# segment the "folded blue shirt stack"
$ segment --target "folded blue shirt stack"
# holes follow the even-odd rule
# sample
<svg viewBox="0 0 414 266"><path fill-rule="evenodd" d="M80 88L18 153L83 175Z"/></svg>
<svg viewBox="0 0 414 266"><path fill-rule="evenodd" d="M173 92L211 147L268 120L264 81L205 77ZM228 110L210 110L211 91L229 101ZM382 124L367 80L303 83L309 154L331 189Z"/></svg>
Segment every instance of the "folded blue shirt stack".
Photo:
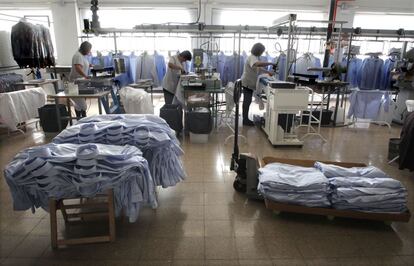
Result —
<svg viewBox="0 0 414 266"><path fill-rule="evenodd" d="M335 177L330 179L330 183L332 187L333 191L331 196L332 206L337 209L354 210L368 212L395 213L407 212L407 192L400 182L394 179L388 178L349 177Z"/></svg>
<svg viewBox="0 0 414 266"><path fill-rule="evenodd" d="M332 192L330 199L334 208L339 209L362 211L369 212L394 213L401 213L407 211L407 191L399 181L391 178L385 173L374 166L346 168L330 164L325 164L317 161L314 166L328 177Z"/></svg>
<svg viewBox="0 0 414 266"><path fill-rule="evenodd" d="M185 178L185 174L180 157L184 154L179 142L173 131L164 120L154 115L101 115L84 118L80 120L79 123L64 130L52 141L55 143L74 143L78 144L87 143L95 143L119 145L132 145L138 147L143 153L144 158L148 161L151 173L157 185L164 187L174 186Z"/></svg>
<svg viewBox="0 0 414 266"><path fill-rule="evenodd" d="M258 190L265 198L279 202L293 204L302 205L310 207L324 207L331 206L327 196L330 192L328 179L318 170L314 168L296 166L278 163L271 163L262 168L259 169L259 179Z"/></svg>
<svg viewBox="0 0 414 266"><path fill-rule="evenodd" d="M58 199L83 196L84 197L92 197L113 188L115 201L115 212L118 217L122 210L132 223L138 218L140 207L144 205L149 205L153 208L157 207L154 182L151 176L146 159L142 158L142 152L137 148L129 145L119 146L96 144L86 144L82 145L70 144L51 144L29 148L18 153L13 160L5 168L5 177L11 191L15 210L26 210L41 207L48 211L48 199L52 197Z"/></svg>

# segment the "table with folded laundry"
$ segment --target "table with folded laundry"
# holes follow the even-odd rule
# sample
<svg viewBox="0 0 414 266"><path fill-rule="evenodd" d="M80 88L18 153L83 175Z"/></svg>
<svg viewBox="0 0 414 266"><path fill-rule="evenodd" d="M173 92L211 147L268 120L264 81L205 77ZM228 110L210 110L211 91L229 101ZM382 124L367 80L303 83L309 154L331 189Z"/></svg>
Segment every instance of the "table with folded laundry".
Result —
<svg viewBox="0 0 414 266"><path fill-rule="evenodd" d="M77 124L64 130L57 136L53 140L54 143L76 143L74 144L95 143L121 145L131 145L135 146L141 150L144 158L148 161L151 173L157 185L164 187L174 186L185 178L185 173L183 168L183 164L180 157L184 154L179 142L174 132L163 119L154 115L113 114L111 115L102 115L87 117L79 120Z"/></svg>
<svg viewBox="0 0 414 266"><path fill-rule="evenodd" d="M292 160L292 164L281 163L279 159L275 159L259 169L259 178L258 191L266 200L268 205L275 210L279 210L317 214L379 220L383 218L390 220L408 221L410 216L407 204L407 191L400 181L393 179L379 169L373 166L357 167L344 167L329 163L315 162L313 166L308 167L300 166L305 164L309 165L311 161ZM297 161L298 165L293 165Z"/></svg>

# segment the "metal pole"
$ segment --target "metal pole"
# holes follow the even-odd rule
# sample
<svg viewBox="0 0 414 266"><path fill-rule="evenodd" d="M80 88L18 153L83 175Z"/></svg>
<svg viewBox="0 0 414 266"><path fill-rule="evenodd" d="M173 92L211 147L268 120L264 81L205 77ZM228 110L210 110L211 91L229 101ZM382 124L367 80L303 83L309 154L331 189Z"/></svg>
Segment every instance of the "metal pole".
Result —
<svg viewBox="0 0 414 266"><path fill-rule="evenodd" d="M285 71L283 79L285 81L287 80L290 64L291 56L292 48L291 50L292 42L292 19L291 17L289 21L288 34L288 45L286 59L285 67Z"/></svg>
<svg viewBox="0 0 414 266"><path fill-rule="evenodd" d="M241 31L239 31L239 36L238 51L238 55L237 59L238 59L236 63L237 65L237 79L239 79L241 75L240 63L241 55Z"/></svg>
<svg viewBox="0 0 414 266"><path fill-rule="evenodd" d="M336 0L330 0L330 6L329 17L329 21L333 21L335 16L336 10ZM333 23L330 22L328 25L326 38L326 42L328 42L331 40L333 29ZM329 61L330 51L331 50L326 47L325 52L323 64L323 67L328 67Z"/></svg>
<svg viewBox="0 0 414 266"><path fill-rule="evenodd" d="M352 45L353 33L351 33L349 39L350 37L348 45L348 54L346 68L347 68L347 72L345 74L345 80L343 81L347 81L348 75L348 71L350 62L350 58L352 49Z"/></svg>
<svg viewBox="0 0 414 266"><path fill-rule="evenodd" d="M407 46L408 42L406 41L404 41L402 45L401 52L401 59L405 57L406 55Z"/></svg>
<svg viewBox="0 0 414 266"><path fill-rule="evenodd" d="M338 36L337 53L335 60L336 65L337 64L341 62L339 62L340 57L341 45L341 37L342 29L342 25L341 23Z"/></svg>
<svg viewBox="0 0 414 266"><path fill-rule="evenodd" d="M113 33L114 39L114 44L115 52L115 56L117 53L117 42L116 37L117 39L116 34L116 32Z"/></svg>

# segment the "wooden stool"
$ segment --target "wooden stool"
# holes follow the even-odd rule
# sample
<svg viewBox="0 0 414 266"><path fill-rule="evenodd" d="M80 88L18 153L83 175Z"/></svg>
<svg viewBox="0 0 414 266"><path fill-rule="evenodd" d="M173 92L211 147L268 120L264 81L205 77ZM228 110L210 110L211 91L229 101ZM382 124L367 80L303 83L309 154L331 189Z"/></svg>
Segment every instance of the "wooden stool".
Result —
<svg viewBox="0 0 414 266"><path fill-rule="evenodd" d="M110 242L115 241L115 222L114 199L113 189L111 189L105 194L97 195L92 199L102 198L106 198L106 202L93 202L89 199L80 197L63 199L57 200L51 197L49 200L50 224L51 228L51 245L54 250L61 245L69 245L93 243ZM73 222L83 221L88 218L93 218L107 216L109 223L109 235L98 236L67 239L58 239L57 222L57 210L61 210L63 216L66 224ZM64 204L63 200L68 200L71 199L80 199L80 204ZM101 211L82 211L82 208L89 208L105 207L105 210ZM80 209L80 213L69 213L66 211L71 209Z"/></svg>

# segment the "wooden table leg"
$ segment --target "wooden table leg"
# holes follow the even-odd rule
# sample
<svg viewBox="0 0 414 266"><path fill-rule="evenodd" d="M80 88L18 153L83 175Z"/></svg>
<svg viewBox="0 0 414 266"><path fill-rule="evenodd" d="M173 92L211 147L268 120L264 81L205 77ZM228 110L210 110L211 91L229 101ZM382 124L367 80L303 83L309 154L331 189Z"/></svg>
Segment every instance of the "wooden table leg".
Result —
<svg viewBox="0 0 414 266"><path fill-rule="evenodd" d="M114 194L113 189L110 189L108 192L108 210L109 226L109 230L110 236L109 234L110 242L114 242L115 240L116 229L115 225L115 221L114 202Z"/></svg>
<svg viewBox="0 0 414 266"><path fill-rule="evenodd" d="M50 218L51 238L51 245L53 249L56 249L58 246L57 241L58 243L57 236L57 218L56 214L57 210L57 203L55 199L54 198L50 198L49 201L49 212Z"/></svg>

